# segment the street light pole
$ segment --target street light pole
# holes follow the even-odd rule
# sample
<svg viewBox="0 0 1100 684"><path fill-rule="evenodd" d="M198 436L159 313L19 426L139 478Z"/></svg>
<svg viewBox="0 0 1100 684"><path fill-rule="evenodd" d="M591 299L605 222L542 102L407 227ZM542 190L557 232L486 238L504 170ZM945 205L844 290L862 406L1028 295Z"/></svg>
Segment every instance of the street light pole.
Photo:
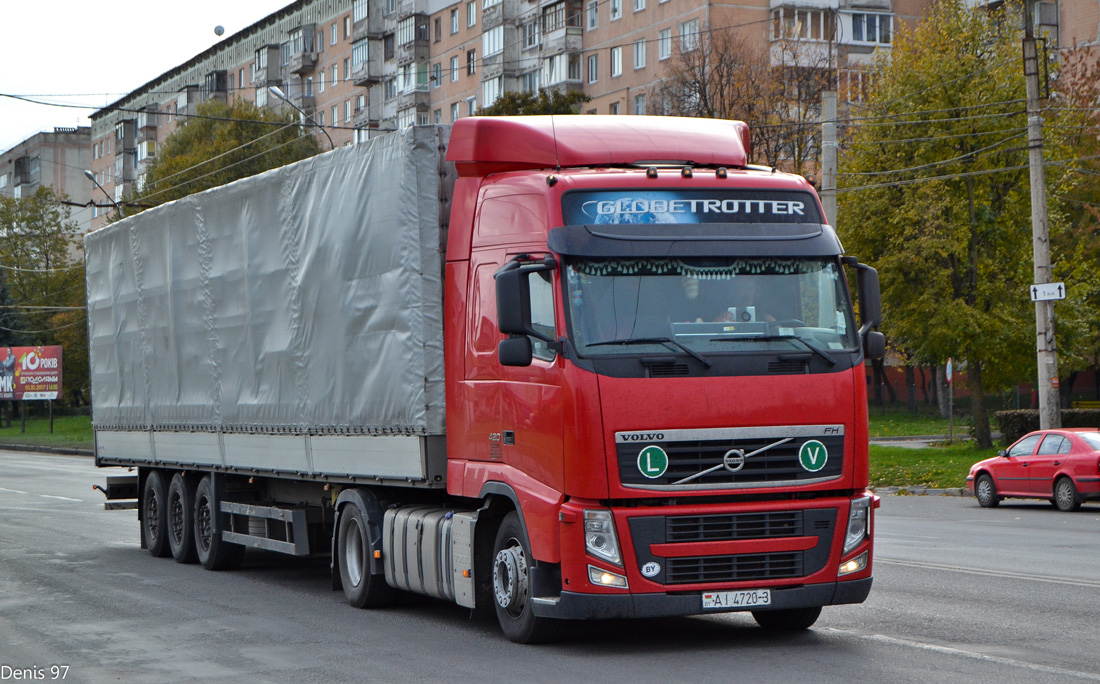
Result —
<svg viewBox="0 0 1100 684"><path fill-rule="evenodd" d="M94 174L89 170L84 170L83 173L108 199L115 209L120 219L124 217L124 213L120 204L116 202L97 180Z"/></svg>
<svg viewBox="0 0 1100 684"><path fill-rule="evenodd" d="M326 137L330 143L331 149L335 148L334 142L324 126L316 122L311 115L308 114L291 100L287 96L281 89L276 86L269 86L268 91L291 106L301 114L303 118L319 127L321 131Z"/></svg>

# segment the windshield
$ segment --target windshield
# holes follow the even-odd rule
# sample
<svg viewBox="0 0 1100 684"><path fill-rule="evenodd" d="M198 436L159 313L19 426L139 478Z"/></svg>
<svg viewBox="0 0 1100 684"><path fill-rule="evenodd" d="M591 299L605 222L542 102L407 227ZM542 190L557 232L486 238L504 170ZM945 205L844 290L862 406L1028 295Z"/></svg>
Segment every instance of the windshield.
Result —
<svg viewBox="0 0 1100 684"><path fill-rule="evenodd" d="M573 257L566 263L567 301L574 344L581 356L684 352L705 355L750 351L797 351L832 352L853 349L857 347L852 314L837 262L826 259L731 258L712 259L608 258Z"/></svg>

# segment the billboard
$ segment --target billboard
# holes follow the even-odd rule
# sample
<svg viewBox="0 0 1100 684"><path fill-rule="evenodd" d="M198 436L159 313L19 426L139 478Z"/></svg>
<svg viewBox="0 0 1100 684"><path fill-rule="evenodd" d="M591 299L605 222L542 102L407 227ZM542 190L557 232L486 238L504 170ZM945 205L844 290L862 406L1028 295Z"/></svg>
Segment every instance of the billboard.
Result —
<svg viewBox="0 0 1100 684"><path fill-rule="evenodd" d="M62 346L38 346L36 347L0 347L0 400L51 400L59 398L61 391L62 365Z"/></svg>

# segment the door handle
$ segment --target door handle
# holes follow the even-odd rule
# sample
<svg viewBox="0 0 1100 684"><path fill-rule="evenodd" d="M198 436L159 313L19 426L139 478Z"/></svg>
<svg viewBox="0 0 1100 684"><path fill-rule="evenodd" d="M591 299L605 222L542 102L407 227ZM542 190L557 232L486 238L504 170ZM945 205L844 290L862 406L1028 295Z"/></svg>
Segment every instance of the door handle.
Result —
<svg viewBox="0 0 1100 684"><path fill-rule="evenodd" d="M1053 465L1057 466L1061 465L1061 461L1055 461L1054 460Z"/></svg>

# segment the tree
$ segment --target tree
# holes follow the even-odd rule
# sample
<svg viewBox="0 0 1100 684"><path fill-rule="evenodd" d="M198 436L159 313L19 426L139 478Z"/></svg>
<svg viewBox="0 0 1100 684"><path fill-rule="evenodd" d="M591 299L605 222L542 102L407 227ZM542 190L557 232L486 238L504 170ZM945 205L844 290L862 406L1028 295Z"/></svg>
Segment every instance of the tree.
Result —
<svg viewBox="0 0 1100 684"><path fill-rule="evenodd" d="M316 140L297 124L296 114L280 113L240 99L228 104L213 100L198 105L196 117L188 119L164 141L147 172L143 189L134 197L134 204L141 208L153 206L290 163L316 154L322 150Z"/></svg>
<svg viewBox="0 0 1100 684"><path fill-rule="evenodd" d="M866 113L861 113L841 149L841 236L848 250L880 269L884 304L884 331L923 365L940 365L948 358L965 359L975 436L980 447L991 445L986 395L1009 387L1034 373L1034 310L1026 291L1032 280L1031 227L1024 88L1018 32L1007 27L1020 25L1018 7L1002 10L969 9L963 0L940 0L917 27L898 31L889 60L881 59ZM1046 180L1051 190L1049 222L1053 237L1065 229L1065 216L1057 199L1074 183L1064 168L1048 167ZM1047 117L1047 158L1068 159L1073 156L1056 132L1069 123L1063 110Z"/></svg>
<svg viewBox="0 0 1100 684"><path fill-rule="evenodd" d="M751 159L775 166L786 164L795 173L802 173L817 157L821 93L828 82L828 54L793 36L776 40L770 49L761 49L753 35L736 30L705 27L695 38L679 40L674 47L663 78L650 94L656 111L668 115L742 120L749 124L753 139Z"/></svg>
<svg viewBox="0 0 1100 684"><path fill-rule="evenodd" d="M538 93L514 91L504 91L493 105L480 109L478 113L484 116L527 115L558 115L579 114L580 105L591 100L591 97L578 90L571 90L562 92L555 89L541 88Z"/></svg>
<svg viewBox="0 0 1100 684"><path fill-rule="evenodd" d="M71 218L70 207L48 187L40 186L33 195L23 198L0 197L0 345L59 345L64 347L65 386L81 390L87 388L87 328L84 309L84 270L80 254L79 228Z"/></svg>

